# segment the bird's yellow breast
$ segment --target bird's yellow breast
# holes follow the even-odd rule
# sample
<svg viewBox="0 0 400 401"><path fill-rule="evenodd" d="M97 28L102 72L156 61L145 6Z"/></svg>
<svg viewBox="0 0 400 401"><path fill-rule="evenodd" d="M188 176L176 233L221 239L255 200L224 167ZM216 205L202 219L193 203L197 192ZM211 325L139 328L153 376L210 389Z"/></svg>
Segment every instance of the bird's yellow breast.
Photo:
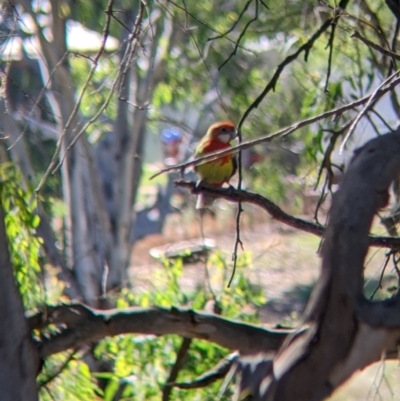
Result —
<svg viewBox="0 0 400 401"><path fill-rule="evenodd" d="M196 167L196 171L200 179L212 185L221 185L229 180L233 174L234 170L234 166L231 157L228 161L220 159L203 164Z"/></svg>

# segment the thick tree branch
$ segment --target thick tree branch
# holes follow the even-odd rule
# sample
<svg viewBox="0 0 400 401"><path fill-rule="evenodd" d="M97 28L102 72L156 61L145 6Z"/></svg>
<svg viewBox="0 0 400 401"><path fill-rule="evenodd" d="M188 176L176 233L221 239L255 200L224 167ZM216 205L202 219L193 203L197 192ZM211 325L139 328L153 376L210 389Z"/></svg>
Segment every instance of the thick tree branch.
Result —
<svg viewBox="0 0 400 401"><path fill-rule="evenodd" d="M242 354L255 353L261 350L276 350L292 330L268 329L229 320L216 315L209 314L175 308L130 308L123 310L112 310L104 311L92 309L81 304L50 307L44 312L33 316L29 318L31 329L44 327L50 324L67 327L49 338L42 341L40 348L40 354L43 358L53 354L99 340L107 336L113 336L128 333L161 335L175 334L189 338L205 339L232 350L239 350Z"/></svg>
<svg viewBox="0 0 400 401"><path fill-rule="evenodd" d="M335 389L357 371L380 359L389 350L396 349L400 338L400 327L386 329L390 319L398 307L395 296L391 306L389 301L368 303L363 301L364 263L370 242L368 234L377 211L386 206L389 198L388 189L391 183L400 173L400 130L374 139L357 151L342 181L339 191L334 195L329 221L324 236L322 270L305 312L305 320L309 329L303 334L287 341L274 359L272 369L263 377L264 387L260 385L256 388L253 399L286 401L290 400L303 401L317 401L325 399ZM380 321L374 320L379 327L372 327L359 319L362 315L363 309L368 307L369 312L376 308L374 316L383 316ZM251 377L248 386L252 387Z"/></svg>
<svg viewBox="0 0 400 401"><path fill-rule="evenodd" d="M197 194L201 192L212 194L213 196L220 197L233 202L247 202L258 206L265 210L268 214L276 220L293 228L313 234L320 237L324 235L325 227L321 225L302 219L293 216L285 212L268 199L259 194L236 189L232 187L228 188L217 188L203 184L198 185L193 182L185 181L181 180L174 183L180 187L184 187L190 189L192 193ZM369 236L370 246L385 247L391 248L400 246L400 238L394 237L381 237Z"/></svg>

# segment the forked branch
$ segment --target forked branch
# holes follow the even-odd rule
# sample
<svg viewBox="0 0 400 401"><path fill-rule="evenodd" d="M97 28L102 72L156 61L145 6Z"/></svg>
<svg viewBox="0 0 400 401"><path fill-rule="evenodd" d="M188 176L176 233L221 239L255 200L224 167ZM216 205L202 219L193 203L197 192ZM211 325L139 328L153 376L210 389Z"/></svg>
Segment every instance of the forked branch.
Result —
<svg viewBox="0 0 400 401"><path fill-rule="evenodd" d="M369 233L374 216L379 209L387 205L389 198L388 190L391 183L400 173L400 130L374 139L358 150L342 180L339 191L334 195L328 224L324 236L322 251L322 271L306 308L305 319L308 330L295 338L288 339L278 352L272 363L272 367L260 378L251 376L241 380L241 390L252 389L253 400L288 401L319 401L327 397L356 371L365 367L378 360L388 351L396 348L400 337L400 325L395 326L390 319L400 311L399 295L389 301L365 302L363 294L364 272L364 262L370 242ZM379 320L375 316L382 316Z"/></svg>

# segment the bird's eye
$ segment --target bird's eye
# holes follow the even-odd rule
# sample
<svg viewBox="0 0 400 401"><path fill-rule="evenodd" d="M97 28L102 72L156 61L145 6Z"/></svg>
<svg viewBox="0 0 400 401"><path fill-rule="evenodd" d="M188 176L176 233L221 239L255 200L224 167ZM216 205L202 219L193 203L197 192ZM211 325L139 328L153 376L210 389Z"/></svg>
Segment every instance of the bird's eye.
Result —
<svg viewBox="0 0 400 401"><path fill-rule="evenodd" d="M220 130L224 133L228 132L226 131L228 130L224 127Z"/></svg>

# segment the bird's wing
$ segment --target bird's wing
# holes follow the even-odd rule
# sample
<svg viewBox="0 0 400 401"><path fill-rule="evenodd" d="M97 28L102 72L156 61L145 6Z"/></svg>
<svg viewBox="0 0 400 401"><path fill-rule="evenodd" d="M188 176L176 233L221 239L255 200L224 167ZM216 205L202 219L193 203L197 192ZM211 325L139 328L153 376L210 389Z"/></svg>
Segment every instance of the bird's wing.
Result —
<svg viewBox="0 0 400 401"><path fill-rule="evenodd" d="M194 153L195 157L200 157L205 155L205 154L213 152L215 150L213 141L208 137L203 137L197 145Z"/></svg>

